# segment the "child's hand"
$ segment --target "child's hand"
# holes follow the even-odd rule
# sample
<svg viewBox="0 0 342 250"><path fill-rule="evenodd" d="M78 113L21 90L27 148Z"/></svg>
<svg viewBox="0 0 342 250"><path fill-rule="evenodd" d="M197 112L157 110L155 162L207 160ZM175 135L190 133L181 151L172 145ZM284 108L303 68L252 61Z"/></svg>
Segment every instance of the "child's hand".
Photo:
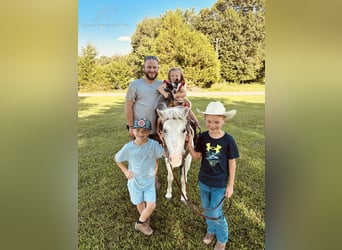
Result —
<svg viewBox="0 0 342 250"><path fill-rule="evenodd" d="M233 194L233 186L228 185L226 189L225 196L225 197L230 198L231 198L231 197Z"/></svg>
<svg viewBox="0 0 342 250"><path fill-rule="evenodd" d="M127 171L125 174L126 178L129 179L133 178L133 173L131 171Z"/></svg>

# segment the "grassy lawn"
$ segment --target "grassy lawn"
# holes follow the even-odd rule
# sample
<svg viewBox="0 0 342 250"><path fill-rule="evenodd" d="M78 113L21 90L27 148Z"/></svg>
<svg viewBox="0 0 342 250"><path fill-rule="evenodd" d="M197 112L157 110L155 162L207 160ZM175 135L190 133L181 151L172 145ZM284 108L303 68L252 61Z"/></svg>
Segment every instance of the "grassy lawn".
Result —
<svg viewBox="0 0 342 250"><path fill-rule="evenodd" d="M204 219L194 214L187 206L180 202L180 195L175 182L173 186L173 198L168 201L164 198L167 182L167 172L164 162L160 161L158 175L162 185L157 195L157 207L151 218L151 225L154 230L153 236L148 237L134 231L134 223L138 216L135 206L131 204L126 184L126 179L113 160L113 156L128 140L128 135L125 128L124 97L80 97L78 106L79 128L78 134L79 152L78 188L79 240L79 249L180 249L213 249L213 245L205 246L202 241L206 228ZM190 97L193 107L204 111L208 102L218 100L224 103L227 109L237 108L238 114L222 128L236 138L240 153L240 157L237 161L237 175L231 209L226 214L230 230L228 248L232 250L251 249L264 249L265 224L265 156L264 115L265 96L241 96L211 97L209 92L207 97ZM201 204L197 185L197 178L199 167L199 161L193 161L188 176L188 196L195 204ZM203 116L198 115L203 130L204 128ZM224 211L228 208L226 201Z"/></svg>

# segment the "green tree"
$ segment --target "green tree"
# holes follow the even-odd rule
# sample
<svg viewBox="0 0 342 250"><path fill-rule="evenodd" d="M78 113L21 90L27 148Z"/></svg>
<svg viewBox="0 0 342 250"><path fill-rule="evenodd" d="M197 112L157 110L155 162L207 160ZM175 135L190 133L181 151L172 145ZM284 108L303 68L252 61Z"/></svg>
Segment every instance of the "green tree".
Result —
<svg viewBox="0 0 342 250"><path fill-rule="evenodd" d="M265 52L265 25L264 20L265 8L265 4L264 0L218 0L211 9L201 9L198 19L194 19L194 26L200 31L209 36L210 41L216 52L221 64L221 75L224 80L238 82L256 79L264 77Z"/></svg>
<svg viewBox="0 0 342 250"><path fill-rule="evenodd" d="M137 78L141 77L143 73L141 67L143 60L146 55L156 55L155 46L155 40L159 34L158 27L160 24L161 18L145 18L139 23L138 23L137 27L134 33L131 38L132 53L130 57L131 65L133 68L134 72L136 72L135 77Z"/></svg>
<svg viewBox="0 0 342 250"><path fill-rule="evenodd" d="M97 91L110 90L110 83L108 78L107 77L105 69L106 69L106 65L102 66L98 65L95 68L94 81L93 79L92 85L88 88L93 91Z"/></svg>
<svg viewBox="0 0 342 250"><path fill-rule="evenodd" d="M115 60L114 58L118 56L109 57L107 56L102 56L96 60L96 64L99 66L103 66L110 63L114 60Z"/></svg>
<svg viewBox="0 0 342 250"><path fill-rule="evenodd" d="M81 56L78 57L78 87L79 89L83 89L91 86L92 85L95 78L95 72L96 74L95 66L97 51L95 47L90 43L89 42L86 46L82 48L82 52Z"/></svg>
<svg viewBox="0 0 342 250"><path fill-rule="evenodd" d="M120 61L114 61L104 66L104 70L107 81L109 85L110 89L126 89L133 76L131 69L127 63L123 60L118 60Z"/></svg>
<svg viewBox="0 0 342 250"><path fill-rule="evenodd" d="M185 77L189 83L202 87L209 87L219 79L219 75L220 65L214 50L206 36L199 32L191 29L183 20L182 13L180 10L173 11L167 11L163 17L159 30L159 34L155 42L155 49L160 61L160 76L167 79L167 72L170 67L181 66L184 71Z"/></svg>

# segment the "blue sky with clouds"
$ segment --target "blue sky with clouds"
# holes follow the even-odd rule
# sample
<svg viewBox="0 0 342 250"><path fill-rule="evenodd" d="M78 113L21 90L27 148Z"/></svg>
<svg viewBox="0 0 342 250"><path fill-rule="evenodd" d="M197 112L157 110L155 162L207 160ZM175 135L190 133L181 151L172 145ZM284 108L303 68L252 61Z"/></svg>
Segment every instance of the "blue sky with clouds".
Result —
<svg viewBox="0 0 342 250"><path fill-rule="evenodd" d="M146 17L158 17L163 14L168 10L175 10L178 8L184 10L194 8L197 14L201 8L210 8L218 0L162 0L147 2L149 1L129 0L80 0L78 3L78 53L80 54L83 48L89 42L97 48L98 52L98 56L104 55L108 56L128 54L131 50L130 39L136 29L136 25Z"/></svg>

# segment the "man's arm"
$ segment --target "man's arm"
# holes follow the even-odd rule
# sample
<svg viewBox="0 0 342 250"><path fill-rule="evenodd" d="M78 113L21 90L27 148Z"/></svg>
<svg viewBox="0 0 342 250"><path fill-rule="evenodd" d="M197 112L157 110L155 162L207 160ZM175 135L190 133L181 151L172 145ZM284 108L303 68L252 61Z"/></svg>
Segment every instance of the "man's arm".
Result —
<svg viewBox="0 0 342 250"><path fill-rule="evenodd" d="M133 105L134 105L133 101L131 101L127 100L126 102L126 106L125 108L127 124L129 127L129 134L131 138L134 138L132 127L133 125L133 116L134 118L133 111Z"/></svg>

